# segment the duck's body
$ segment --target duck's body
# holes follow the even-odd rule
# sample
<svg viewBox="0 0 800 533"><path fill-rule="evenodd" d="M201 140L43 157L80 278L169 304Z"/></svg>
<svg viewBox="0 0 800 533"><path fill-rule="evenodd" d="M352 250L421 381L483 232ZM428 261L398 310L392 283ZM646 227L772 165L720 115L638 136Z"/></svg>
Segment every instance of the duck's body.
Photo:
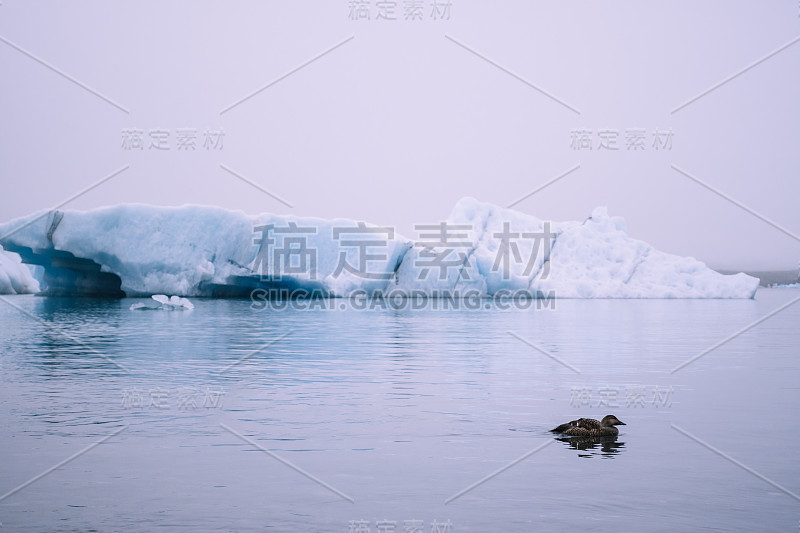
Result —
<svg viewBox="0 0 800 533"><path fill-rule="evenodd" d="M600 421L588 418L582 418L560 425L550 431L552 432L572 436L591 437L616 436L619 432L615 426L620 425L627 425L612 415L607 415Z"/></svg>

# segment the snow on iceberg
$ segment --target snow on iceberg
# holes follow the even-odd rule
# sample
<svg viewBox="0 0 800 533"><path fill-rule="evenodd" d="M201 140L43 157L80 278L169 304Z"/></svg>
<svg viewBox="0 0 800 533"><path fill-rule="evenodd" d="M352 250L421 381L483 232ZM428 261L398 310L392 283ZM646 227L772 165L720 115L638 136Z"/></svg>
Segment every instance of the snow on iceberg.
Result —
<svg viewBox="0 0 800 533"><path fill-rule="evenodd" d="M0 245L0 294L13 294L36 293L40 290L39 284L33 276L30 270L27 266L23 265L19 255L15 253L6 251Z"/></svg>
<svg viewBox="0 0 800 533"><path fill-rule="evenodd" d="M413 296L466 295L496 296L516 291L551 298L753 298L759 280L744 274L721 275L694 259L666 254L626 235L624 219L609 216L604 208L598 208L584 222L551 222L465 197L458 202L447 221L418 227L418 239L406 239L390 229L345 219L328 220L267 214L251 215L209 206L159 207L142 205L123 205L86 211L43 211L0 225L0 243L27 262L44 267L44 294L100 294L108 296L170 294L181 296L248 297L256 290L291 296L315 295L334 296L399 292Z"/></svg>

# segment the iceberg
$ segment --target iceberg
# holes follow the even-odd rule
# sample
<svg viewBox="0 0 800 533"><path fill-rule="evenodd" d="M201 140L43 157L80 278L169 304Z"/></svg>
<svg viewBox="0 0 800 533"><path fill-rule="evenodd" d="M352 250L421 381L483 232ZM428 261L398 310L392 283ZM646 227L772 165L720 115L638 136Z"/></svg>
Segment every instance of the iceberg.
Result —
<svg viewBox="0 0 800 533"><path fill-rule="evenodd" d="M210 206L163 207L129 204L88 210L46 210L0 224L0 244L29 264L41 266L41 294L145 297L170 294L176 297L252 297L254 290L277 298L310 296L345 297L357 294L400 294L456 297L470 294L488 298L520 292L538 298L753 298L759 280L744 274L723 275L692 258L669 255L627 235L625 221L598 207L585 221L553 222L465 197L459 201L445 222L416 226L417 239L408 239L392 229L349 219L325 219L268 214L252 215Z"/></svg>
<svg viewBox="0 0 800 533"><path fill-rule="evenodd" d="M745 274L723 275L691 257L682 257L661 252L644 242L630 238L623 218L609 216L605 207L598 207L585 221L548 222L526 214L465 198L458 202L448 220L449 225L464 234L464 255L468 258L462 270L454 275L431 277L422 275L419 257L425 250L417 247L410 254L410 260L404 260L397 277L397 284L407 290L422 286L426 293L445 292L462 293L473 286L488 296L502 291L526 290L534 296L565 298L753 298L760 280Z"/></svg>
<svg viewBox="0 0 800 533"><path fill-rule="evenodd" d="M130 310L166 310L170 311L175 310L190 310L194 309L194 305L190 300L174 295L170 297L160 294L151 296L151 299L159 305L152 305L150 302L146 303L135 303L130 306Z"/></svg>
<svg viewBox="0 0 800 533"><path fill-rule="evenodd" d="M0 245L0 294L16 294L35 293L39 292L40 288L38 281L34 278L29 268L23 264L19 255L15 253L6 251Z"/></svg>

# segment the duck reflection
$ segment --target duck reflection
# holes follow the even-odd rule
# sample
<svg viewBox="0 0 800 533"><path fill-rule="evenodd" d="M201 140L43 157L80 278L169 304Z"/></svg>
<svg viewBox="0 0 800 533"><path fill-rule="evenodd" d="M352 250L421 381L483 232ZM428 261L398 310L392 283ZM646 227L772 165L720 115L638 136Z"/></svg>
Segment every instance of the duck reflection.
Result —
<svg viewBox="0 0 800 533"><path fill-rule="evenodd" d="M618 436L599 436L589 437L580 436L576 437L556 437L556 440L564 443L569 448L584 452L591 452L589 453L579 453L579 457L590 457L594 455L600 455L609 457L613 457L622 451L625 447L625 443L618 441Z"/></svg>

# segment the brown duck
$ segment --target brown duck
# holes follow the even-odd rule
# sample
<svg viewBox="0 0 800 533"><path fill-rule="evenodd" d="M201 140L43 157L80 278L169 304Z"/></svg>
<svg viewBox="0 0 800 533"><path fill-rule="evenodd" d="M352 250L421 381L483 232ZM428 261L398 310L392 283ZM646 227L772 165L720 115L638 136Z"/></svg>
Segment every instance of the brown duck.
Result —
<svg viewBox="0 0 800 533"><path fill-rule="evenodd" d="M582 418L560 425L550 431L570 436L594 437L609 436L616 436L619 432L615 426L626 424L613 415L607 415L600 421L588 418Z"/></svg>

